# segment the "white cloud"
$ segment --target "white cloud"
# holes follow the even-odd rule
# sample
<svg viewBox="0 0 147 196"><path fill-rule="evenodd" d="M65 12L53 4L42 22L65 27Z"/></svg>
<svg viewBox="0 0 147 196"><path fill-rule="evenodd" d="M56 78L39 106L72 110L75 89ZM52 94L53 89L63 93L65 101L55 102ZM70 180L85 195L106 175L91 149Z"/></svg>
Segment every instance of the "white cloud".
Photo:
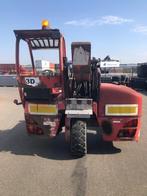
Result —
<svg viewBox="0 0 147 196"><path fill-rule="evenodd" d="M135 26L137 27L132 30L135 32L145 34L147 35L147 26L143 25L138 25L140 26Z"/></svg>
<svg viewBox="0 0 147 196"><path fill-rule="evenodd" d="M116 16L110 16L112 15L108 16L103 16L100 21L102 23L100 24L105 24L116 25L126 23L133 22L133 20L132 19L128 19Z"/></svg>
<svg viewBox="0 0 147 196"><path fill-rule="evenodd" d="M79 26L88 27L100 25L119 25L125 23L133 22L133 20L132 19L128 19L116 16L104 16L98 19L87 19L73 20L65 22L66 25Z"/></svg>
<svg viewBox="0 0 147 196"><path fill-rule="evenodd" d="M73 20L65 22L66 25L81 26L83 26L88 27L97 25L99 22L99 20L84 19L80 19L82 20Z"/></svg>

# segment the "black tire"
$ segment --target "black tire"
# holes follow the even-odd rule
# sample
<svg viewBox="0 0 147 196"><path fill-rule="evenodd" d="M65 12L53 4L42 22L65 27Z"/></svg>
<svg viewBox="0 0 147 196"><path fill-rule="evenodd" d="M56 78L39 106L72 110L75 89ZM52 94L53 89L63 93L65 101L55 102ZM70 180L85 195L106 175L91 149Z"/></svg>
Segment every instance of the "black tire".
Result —
<svg viewBox="0 0 147 196"><path fill-rule="evenodd" d="M80 157L84 156L87 152L87 126L85 121L78 119L72 119L71 126L70 141L70 145L71 155L73 156Z"/></svg>

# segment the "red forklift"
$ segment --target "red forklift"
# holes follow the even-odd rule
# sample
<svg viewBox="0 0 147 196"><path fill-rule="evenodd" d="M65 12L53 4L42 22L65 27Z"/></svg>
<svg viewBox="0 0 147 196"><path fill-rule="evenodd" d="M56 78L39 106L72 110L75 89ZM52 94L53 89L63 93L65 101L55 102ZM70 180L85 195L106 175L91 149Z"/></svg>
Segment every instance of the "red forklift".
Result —
<svg viewBox="0 0 147 196"><path fill-rule="evenodd" d="M104 141L138 141L140 134L142 106L142 98L139 93L125 86L113 84L101 83L100 62L95 58L91 58L91 42L73 42L71 46L72 56L72 62L68 64L66 53L65 41L63 36L58 29L51 29L49 26L47 21L42 21L42 29L36 30L16 30L14 31L16 38L16 62L18 87L22 105L23 105L27 132L31 134L45 135L49 138L53 138L63 131L64 126L65 139L69 141L70 149L72 155L80 157L85 155L87 152L87 130L90 123L96 126L97 131L102 137ZM52 51L57 50L58 58L54 59L59 61L55 63L48 58L36 60L34 57L36 51L43 51L43 50L47 51L48 57ZM25 67L22 66L21 59L21 54L20 50L22 41L26 43L31 63ZM18 104L18 100L13 101Z"/></svg>

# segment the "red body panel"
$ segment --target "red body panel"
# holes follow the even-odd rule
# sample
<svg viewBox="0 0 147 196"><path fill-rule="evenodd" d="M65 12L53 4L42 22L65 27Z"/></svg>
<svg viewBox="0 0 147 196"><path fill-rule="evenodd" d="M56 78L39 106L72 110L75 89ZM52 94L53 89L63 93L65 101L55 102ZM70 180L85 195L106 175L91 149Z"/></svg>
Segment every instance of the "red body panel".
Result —
<svg viewBox="0 0 147 196"><path fill-rule="evenodd" d="M133 140L137 141L139 140L141 125L141 118L139 117L135 118L125 117L99 117L98 120L100 126L101 126L103 121L105 121L105 120L110 122L112 126L112 132L111 134L107 134L103 133L103 137L104 141L115 141L124 140L122 141ZM122 137L122 138L118 136L119 132L122 130L123 130L124 125L128 122L134 120L138 119L138 123L136 128L135 126L135 135L132 137ZM131 128L130 129L131 131Z"/></svg>
<svg viewBox="0 0 147 196"><path fill-rule="evenodd" d="M106 121L110 122L110 123L112 127L112 132L111 134L107 134L103 133L103 139L107 141L120 140L134 140L138 141L140 133L141 122L142 108L142 98L140 94L130 88L126 87L126 86L111 84L101 84L100 94L100 98L98 106L97 121L98 121L100 126L102 125L102 122ZM108 104L137 104L138 106L138 114L135 116L106 116L105 113L105 105L107 105ZM136 120L138 121L137 125L134 126L136 127L131 126L127 129L131 131L131 129L135 131L135 133L134 137L130 138L120 138L118 137L119 131L123 129L127 123L133 121L131 120Z"/></svg>

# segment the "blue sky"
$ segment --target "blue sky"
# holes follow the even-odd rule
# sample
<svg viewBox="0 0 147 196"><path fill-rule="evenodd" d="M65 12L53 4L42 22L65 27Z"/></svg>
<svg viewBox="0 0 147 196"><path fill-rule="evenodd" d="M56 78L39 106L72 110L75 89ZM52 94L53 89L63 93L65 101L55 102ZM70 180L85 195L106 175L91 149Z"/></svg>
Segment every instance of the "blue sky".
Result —
<svg viewBox="0 0 147 196"><path fill-rule="evenodd" d="M70 46L72 41L90 41L92 45L92 56L103 58L107 55L109 55L113 58L117 58L123 63L134 63L147 61L147 0L90 0L92 1L84 0L76 0L72 1L68 0L40 0L42 1L28 0L23 1L17 0L1 0L0 3L0 63L11 63L15 62L15 39L13 31L15 29L37 29L41 28L41 23L42 19L47 19L50 21L52 28L59 28L65 37L67 48L67 55L70 60L70 53L71 55Z"/></svg>

